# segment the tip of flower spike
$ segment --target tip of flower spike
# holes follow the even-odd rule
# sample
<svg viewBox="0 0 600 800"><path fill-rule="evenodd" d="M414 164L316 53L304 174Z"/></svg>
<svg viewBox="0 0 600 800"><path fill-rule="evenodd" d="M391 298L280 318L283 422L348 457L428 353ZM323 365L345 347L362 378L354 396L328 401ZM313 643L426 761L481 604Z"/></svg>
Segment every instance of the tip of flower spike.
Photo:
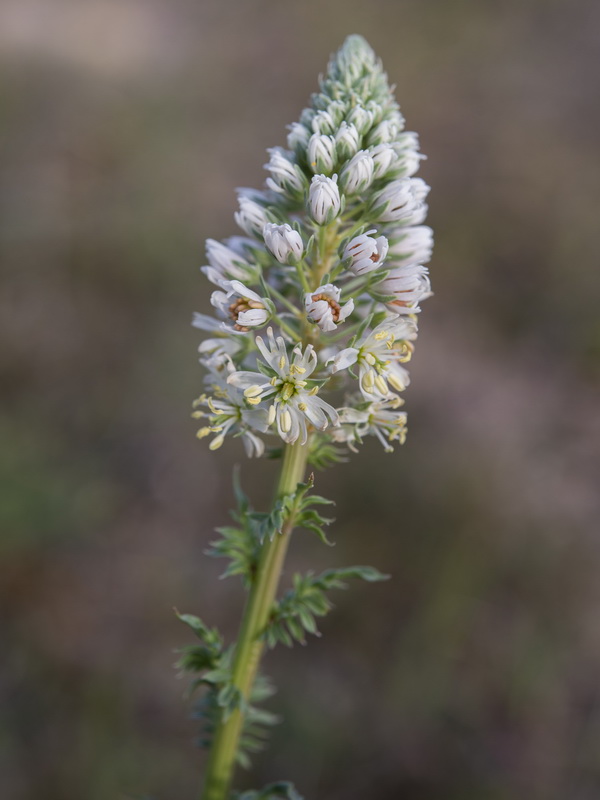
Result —
<svg viewBox="0 0 600 800"><path fill-rule="evenodd" d="M346 75L358 75L366 69L368 71L375 69L378 64L378 59L371 47L363 36L356 34L352 34L346 38L343 44L333 56L330 62L329 68L330 74L335 74L339 77Z"/></svg>
<svg viewBox="0 0 600 800"><path fill-rule="evenodd" d="M375 62L376 58L375 53L365 38L359 34L350 34L345 40L337 55L351 57L361 57L362 60L367 60L367 58Z"/></svg>

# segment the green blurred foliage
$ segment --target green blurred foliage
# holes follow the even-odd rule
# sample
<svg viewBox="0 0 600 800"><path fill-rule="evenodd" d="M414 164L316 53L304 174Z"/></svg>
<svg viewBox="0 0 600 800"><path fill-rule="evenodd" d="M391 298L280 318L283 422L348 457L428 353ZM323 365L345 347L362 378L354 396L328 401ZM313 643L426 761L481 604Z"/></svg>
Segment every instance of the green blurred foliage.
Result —
<svg viewBox="0 0 600 800"><path fill-rule="evenodd" d="M436 296L425 305L407 404L410 440L391 458L371 442L348 463L317 477L317 491L337 501L333 552L303 533L296 537L287 572L368 562L393 575L392 581L335 595L336 610L319 624L324 638L269 654L266 667L281 689L269 706L286 717L244 784L258 786L280 778L291 778L308 800L515 800L590 800L600 795L599 499L598 390L600 340L597 238L600 176L597 50L600 8L593 0L484 3L467 0L253 2L5 0L0 10L0 220L1 526L3 659L0 671L0 769L5 800L193 797L203 758L193 745L197 729L174 671L175 649L186 639L170 608L186 608L234 637L244 593L234 580L218 582L219 566L202 555L232 503L231 466L244 458L235 441L214 456L195 440L189 405L201 386L190 313L207 308L209 287L199 274L204 238L233 234L234 186L261 184L265 148L284 141L285 125L297 117L329 55L349 32L363 33L384 60L410 128L420 131L438 246L431 267ZM244 485L259 509L268 503L275 465L264 462L259 470L242 465Z"/></svg>

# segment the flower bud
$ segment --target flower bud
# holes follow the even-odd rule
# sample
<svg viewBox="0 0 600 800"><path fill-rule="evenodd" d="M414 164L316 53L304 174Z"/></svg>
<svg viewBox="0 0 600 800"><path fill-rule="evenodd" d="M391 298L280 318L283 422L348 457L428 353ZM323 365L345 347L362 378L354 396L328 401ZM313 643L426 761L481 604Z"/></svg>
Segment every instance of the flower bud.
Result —
<svg viewBox="0 0 600 800"><path fill-rule="evenodd" d="M213 239L207 239L206 244L206 253L210 265L200 268L212 282L217 284L224 278L233 278L241 280L254 279L258 271L258 267L249 263L238 250L242 248L235 249Z"/></svg>
<svg viewBox="0 0 600 800"><path fill-rule="evenodd" d="M367 142L371 146L373 146L384 143L389 143L396 140L401 129L401 126L396 118L388 119L383 120L375 127L370 131Z"/></svg>
<svg viewBox="0 0 600 800"><path fill-rule="evenodd" d="M343 121L335 135L336 148L340 159L349 159L357 153L360 145L360 136L354 124L349 124Z"/></svg>
<svg viewBox="0 0 600 800"><path fill-rule="evenodd" d="M388 252L388 242L386 236L380 236L375 239L370 234L376 233L375 228L363 234L355 237L346 245L343 255L344 260L352 258L349 268L355 275L362 275L380 268Z"/></svg>
<svg viewBox="0 0 600 800"><path fill-rule="evenodd" d="M288 148L298 154L306 151L310 137L310 132L305 125L295 122L288 126L289 130L287 141Z"/></svg>
<svg viewBox="0 0 600 800"><path fill-rule="evenodd" d="M307 150L307 154L309 165L314 172L332 173L336 159L336 149L334 137L315 133L310 138Z"/></svg>
<svg viewBox="0 0 600 800"><path fill-rule="evenodd" d="M336 121L332 115L328 110L320 110L314 114L311 125L314 133L326 135L330 135L334 133L337 126Z"/></svg>
<svg viewBox="0 0 600 800"><path fill-rule="evenodd" d="M426 226L411 227L401 228L397 231L401 238L390 239L389 259L401 267L408 264L423 264L428 262L431 257L433 245L433 232L431 228Z"/></svg>
<svg viewBox="0 0 600 800"><path fill-rule="evenodd" d="M374 179L378 179L384 177L391 167L399 159L393 147L388 144L379 144L370 151L374 164Z"/></svg>
<svg viewBox="0 0 600 800"><path fill-rule="evenodd" d="M347 117L347 121L355 126L359 134L362 136L370 129L373 123L373 113L360 106L355 106Z"/></svg>
<svg viewBox="0 0 600 800"><path fill-rule="evenodd" d="M290 154L280 148L272 148L268 150L270 157L269 163L263 166L270 172L271 177L266 182L268 187L272 190L280 194L288 194L294 197L302 196L306 187L306 179L301 169L293 161Z"/></svg>
<svg viewBox="0 0 600 800"><path fill-rule="evenodd" d="M236 222L249 236L256 235L261 235L264 226L269 220L265 207L252 198L260 196L260 193L245 189L237 189L238 194L239 210L233 214Z"/></svg>
<svg viewBox="0 0 600 800"><path fill-rule="evenodd" d="M420 301L431 296L431 288L427 268L419 264L409 264L397 269L393 269L383 281L375 285L373 289L382 295L395 298L386 302L387 307L392 311L399 314L413 313L419 310L418 305Z"/></svg>
<svg viewBox="0 0 600 800"><path fill-rule="evenodd" d="M374 171L374 164L373 159L367 151L361 149L344 167L340 176L340 183L344 192L348 194L353 194L362 192L370 185L373 179Z"/></svg>
<svg viewBox="0 0 600 800"><path fill-rule="evenodd" d="M421 178L401 178L390 183L373 197L372 206L373 212L377 219L386 222L401 222L407 225L413 225L422 222L426 215L427 209L425 201L429 188Z"/></svg>
<svg viewBox="0 0 600 800"><path fill-rule="evenodd" d="M350 315L354 308L354 301L351 299L341 306L339 304L341 289L332 284L327 284L318 287L314 292L305 294L305 307L309 320L317 325L322 331L332 331Z"/></svg>
<svg viewBox="0 0 600 800"><path fill-rule="evenodd" d="M330 178L323 175L315 175L312 179L309 191L309 209L312 219L320 225L327 224L337 217L340 212L341 204L339 190L337 184L337 174Z"/></svg>
<svg viewBox="0 0 600 800"><path fill-rule="evenodd" d="M280 263L285 264L295 263L301 259L304 249L303 243L300 234L287 223L280 225L268 223L264 226L263 233L266 246Z"/></svg>

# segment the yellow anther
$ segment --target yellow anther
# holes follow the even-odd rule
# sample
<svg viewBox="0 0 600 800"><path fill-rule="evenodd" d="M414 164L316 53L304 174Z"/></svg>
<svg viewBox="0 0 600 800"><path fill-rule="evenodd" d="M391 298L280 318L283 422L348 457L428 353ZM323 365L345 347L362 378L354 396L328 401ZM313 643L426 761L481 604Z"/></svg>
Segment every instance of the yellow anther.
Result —
<svg viewBox="0 0 600 800"><path fill-rule="evenodd" d="M400 380L395 374L392 373L388 375L388 380L392 387L398 391L403 391L405 388L404 384Z"/></svg>
<svg viewBox="0 0 600 800"><path fill-rule="evenodd" d="M307 410L307 404L302 402L300 403L298 403L298 409L303 412Z"/></svg>
<svg viewBox="0 0 600 800"><path fill-rule="evenodd" d="M199 429L196 434L197 438L201 439L205 437L211 433L211 428L209 427L204 427L200 429Z"/></svg>
<svg viewBox="0 0 600 800"><path fill-rule="evenodd" d="M371 391L373 389L375 381L375 372L371 369L364 374L363 383L364 387L367 391Z"/></svg>
<svg viewBox="0 0 600 800"><path fill-rule="evenodd" d="M291 365L290 371L295 373L298 374L303 374L306 372L306 368L295 365Z"/></svg>
<svg viewBox="0 0 600 800"><path fill-rule="evenodd" d="M219 409L217 409L214 403L212 398L209 397L206 402L209 407L209 408L213 414L218 414L220 413Z"/></svg>
<svg viewBox="0 0 600 800"><path fill-rule="evenodd" d="M282 355L279 360L279 369L283 369L285 365L286 361L286 360L285 356Z"/></svg>
<svg viewBox="0 0 600 800"><path fill-rule="evenodd" d="M281 430L285 433L289 432L291 428L292 420L290 412L286 408L281 412L280 419L280 424Z"/></svg>
<svg viewBox="0 0 600 800"><path fill-rule="evenodd" d="M389 390L386 382L384 378L379 374L374 381L376 386L382 394L387 394Z"/></svg>
<svg viewBox="0 0 600 800"><path fill-rule="evenodd" d="M290 383L286 383L283 388L281 394L283 400L289 400L291 396L292 396L294 392L294 388Z"/></svg>
<svg viewBox="0 0 600 800"><path fill-rule="evenodd" d="M244 395L247 399L255 397L262 393L262 388L256 384L249 387L244 390Z"/></svg>
<svg viewBox="0 0 600 800"><path fill-rule="evenodd" d="M279 379L275 376L270 380L270 385L273 386L277 385L277 383Z"/></svg>
<svg viewBox="0 0 600 800"><path fill-rule="evenodd" d="M296 386L299 387L303 388L304 387L307 385L307 381L301 380L297 381L296 382Z"/></svg>
<svg viewBox="0 0 600 800"><path fill-rule="evenodd" d="M276 405L273 403L270 407L268 413L268 424L271 425L275 421L276 413Z"/></svg>
<svg viewBox="0 0 600 800"><path fill-rule="evenodd" d="M260 397L246 397L246 401L251 405L259 405L262 400L262 396L258 396Z"/></svg>
<svg viewBox="0 0 600 800"><path fill-rule="evenodd" d="M370 365L373 366L376 362L376 358L370 353L366 353L364 357L365 361Z"/></svg>
<svg viewBox="0 0 600 800"><path fill-rule="evenodd" d="M379 341L388 338L388 334L389 335L387 331L378 331L374 336L375 339Z"/></svg>
<svg viewBox="0 0 600 800"><path fill-rule="evenodd" d="M191 417L195 419L197 419L201 418L205 416L205 412L199 410L195 410L197 411L192 412Z"/></svg>
<svg viewBox="0 0 600 800"><path fill-rule="evenodd" d="M212 451L213 451L221 447L224 441L224 435L222 434L213 439L210 443L208 448Z"/></svg>
<svg viewBox="0 0 600 800"><path fill-rule="evenodd" d="M318 392L319 390L319 386L315 386L307 393L311 396L315 396Z"/></svg>

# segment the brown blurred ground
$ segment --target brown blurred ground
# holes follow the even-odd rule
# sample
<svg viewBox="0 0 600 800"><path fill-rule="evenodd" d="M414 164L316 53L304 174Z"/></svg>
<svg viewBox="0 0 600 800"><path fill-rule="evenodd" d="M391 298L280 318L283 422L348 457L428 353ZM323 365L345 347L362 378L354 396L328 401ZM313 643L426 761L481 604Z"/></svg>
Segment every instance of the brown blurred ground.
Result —
<svg viewBox="0 0 600 800"><path fill-rule="evenodd" d="M271 654L267 668L281 688L272 705L286 717L247 783L256 786L275 778L293 778L308 800L591 800L600 797L599 365L600 347L598 246L600 5L596 2L435 0L295 3L140 0L6 0L0 5L1 221L0 366L4 400L1 422L2 634L0 760L3 800L100 800L149 797L171 800L195 797L202 757L193 744L196 728L173 670L174 648L190 638L172 615L171 606L199 614L234 635L242 596L235 582L217 582L218 566L202 555L214 527L226 520L232 463L242 458L235 441L216 456L195 440L189 405L201 385L190 313L206 307L209 288L199 275L204 237L233 234L234 186L262 184L265 147L284 142L284 126L297 117L333 49L351 32L364 33L385 62L409 125L421 133L437 248L431 268L436 295L425 307L407 402L411 435L405 447L391 458L371 443L352 462L318 478L318 489L338 502L333 551L299 534L288 569L368 562L393 573L394 581L337 595L337 608L308 647ZM268 481L244 467L245 486L261 504L269 497Z"/></svg>

